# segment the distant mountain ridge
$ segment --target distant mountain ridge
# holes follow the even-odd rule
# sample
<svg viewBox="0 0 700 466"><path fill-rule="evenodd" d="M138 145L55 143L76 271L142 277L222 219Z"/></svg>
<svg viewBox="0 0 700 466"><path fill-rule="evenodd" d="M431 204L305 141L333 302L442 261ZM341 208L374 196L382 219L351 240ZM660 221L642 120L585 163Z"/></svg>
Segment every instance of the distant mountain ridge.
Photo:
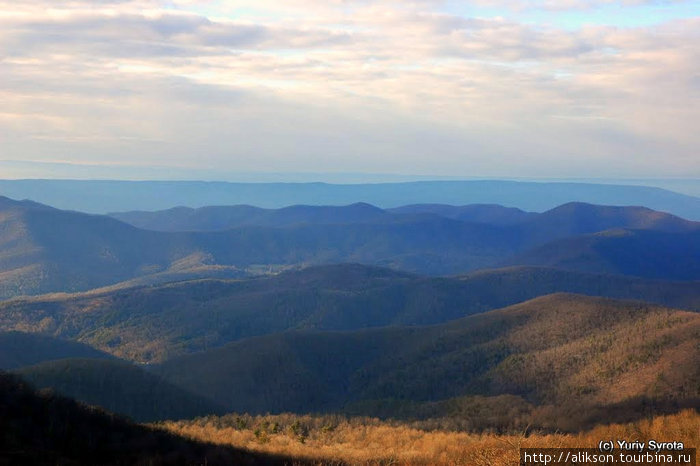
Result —
<svg viewBox="0 0 700 466"><path fill-rule="evenodd" d="M692 264L684 271L678 267L689 260L683 249L695 251L700 240L700 223L645 209L568 204L544 213L528 216L521 222L507 225L469 222L443 217L433 213L392 214L372 206L360 204L344 207L318 207L300 206L264 214L267 222L283 222L276 226L247 225L221 231L161 232L140 229L110 217L60 210L30 202L19 202L4 198L0 204L0 298L60 291L73 292L114 285L120 282L157 283L176 279L243 276L257 271L333 263L354 262L431 275L456 274L510 263L517 258L520 264L539 264L543 261L534 250L530 256L527 251L573 235L597 233L599 228L653 228L650 234L634 235L616 242L616 247L626 249L625 241L630 241L632 250L643 250L648 263L656 263L655 269L618 267L618 272L645 277L697 279L700 273ZM594 272L610 272L607 255L617 253L606 249L598 253L597 263L555 262L550 265ZM504 212L502 207L488 207L489 212ZM660 242L654 232L663 233L667 239Z"/></svg>
<svg viewBox="0 0 700 466"><path fill-rule="evenodd" d="M346 205L358 202L364 202L384 208L398 207L409 204L496 204L531 211L541 212L572 201L606 205L643 206L694 220L700 220L700 198L681 194L658 188L638 186L579 183L558 183L502 181L426 181L395 183L357 184L297 183L237 183L181 181L117 181L113 180L91 181L67 180L0 180L0 195L21 199L28 198L60 208L95 213L102 213L140 210L145 211L169 209L176 206L196 207L246 204L269 208L278 208L295 204L318 205Z"/></svg>
<svg viewBox="0 0 700 466"><path fill-rule="evenodd" d="M137 211L108 214L117 219L143 229L159 231L220 231L243 226L258 226L281 227L304 223L323 224L371 223L394 220L385 210L364 203L356 203L346 206L311 206L299 205L286 207L279 209L265 209L247 205L229 206L208 206L195 209L184 207L177 207L163 211L151 212Z"/></svg>
<svg viewBox="0 0 700 466"><path fill-rule="evenodd" d="M142 229L173 232L192 231L220 231L245 226L285 227L303 224L316 224L320 225L361 223L366 224L419 221L438 217L470 223L476 223L502 227L519 227L519 233L533 238L529 242L548 241L555 238L601 231L613 228L650 229L673 232L690 231L700 228L700 222L692 222L670 214L642 207L624 207L595 205L578 202L569 202L540 214L496 205L474 205L456 206L431 204L406 206L389 209L383 209L364 203L357 203L345 206L324 206L296 205L278 209L264 209L245 205L231 206L212 206L195 209L180 207L162 211L151 212L139 211L110 213L112 217Z"/></svg>

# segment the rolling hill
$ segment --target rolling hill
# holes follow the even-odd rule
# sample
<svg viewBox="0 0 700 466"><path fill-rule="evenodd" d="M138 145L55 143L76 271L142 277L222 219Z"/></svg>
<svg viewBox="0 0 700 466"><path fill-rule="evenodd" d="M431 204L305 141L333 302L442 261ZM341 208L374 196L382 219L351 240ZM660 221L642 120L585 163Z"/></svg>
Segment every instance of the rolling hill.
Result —
<svg viewBox="0 0 700 466"><path fill-rule="evenodd" d="M354 264L313 267L272 276L230 281L200 280L152 286L68 295L51 295L0 302L0 330L27 330L80 341L124 358L141 362L160 361L178 355L213 348L237 339L295 329L346 330L395 325L424 325L435 324L525 301L546 294L565 291L591 295L642 300L692 310L700 310L700 285L696 282L672 282L527 267L482 271L459 277L445 278L422 277L391 270Z"/></svg>
<svg viewBox="0 0 700 466"><path fill-rule="evenodd" d="M243 340L209 351L167 361L156 370L171 381L215 400L238 412L298 412L364 409L392 402L400 404L431 403L456 397L514 395L537 407L536 422L553 428L574 429L595 421L603 412L608 423L615 417L634 418L653 410L676 409L700 404L697 340L700 336L700 314L636 303L564 294L557 294L432 327L387 328L349 332L288 332Z"/></svg>

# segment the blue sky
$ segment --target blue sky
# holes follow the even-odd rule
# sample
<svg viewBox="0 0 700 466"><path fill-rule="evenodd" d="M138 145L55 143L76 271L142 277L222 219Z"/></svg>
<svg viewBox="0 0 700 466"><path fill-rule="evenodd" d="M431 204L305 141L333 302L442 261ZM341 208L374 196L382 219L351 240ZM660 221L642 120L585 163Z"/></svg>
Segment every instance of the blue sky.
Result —
<svg viewBox="0 0 700 466"><path fill-rule="evenodd" d="M202 178L208 173L373 173L472 177L581 178L700 177L700 136L695 127L700 115L700 1L533 0L442 1L438 0L287 1L107 0L96 2L73 0L11 2L0 0L0 162L0 177L25 176L49 177L91 172L96 166L121 178L189 173Z"/></svg>
<svg viewBox="0 0 700 466"><path fill-rule="evenodd" d="M548 25L573 30L588 26L614 26L627 28L646 27L674 20L700 16L700 2L689 1L679 2L654 2L631 6L625 5L615 2L581 8L563 9L530 8L522 9L514 9L501 7L475 5L462 1L450 1L444 7L444 11L462 16L494 17L498 16L535 25Z"/></svg>

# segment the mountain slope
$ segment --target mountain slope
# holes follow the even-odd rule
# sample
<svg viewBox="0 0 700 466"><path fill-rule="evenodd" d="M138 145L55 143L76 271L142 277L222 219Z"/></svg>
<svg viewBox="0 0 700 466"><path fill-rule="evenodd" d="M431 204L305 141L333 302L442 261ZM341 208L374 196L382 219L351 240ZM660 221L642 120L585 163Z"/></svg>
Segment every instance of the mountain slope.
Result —
<svg viewBox="0 0 700 466"><path fill-rule="evenodd" d="M643 207L627 207L596 205L577 202L570 202L545 212L531 216L519 224L519 230L529 245L536 245L546 243L558 239L600 232L615 229L650 230L677 233L700 231L700 223L691 221L663 212L659 212Z"/></svg>
<svg viewBox="0 0 700 466"><path fill-rule="evenodd" d="M568 236L591 232L595 232L607 230L614 228L645 229L673 232L686 232L700 229L700 224L663 212L656 211L648 208L631 206L627 207L588 204L579 202L570 202L528 219L528 224L532 225L537 224L540 229L560 229L559 236Z"/></svg>
<svg viewBox="0 0 700 466"><path fill-rule="evenodd" d="M155 375L124 361L89 359L65 359L50 361L16 369L13 371L38 388L50 388L63 395L84 403L101 407L107 410L133 419L139 422L149 422L167 419L182 419L224 412L222 407L211 401L175 386Z"/></svg>
<svg viewBox="0 0 700 466"><path fill-rule="evenodd" d="M169 380L216 400L233 410L243 412L332 410L375 401L393 399L405 402L432 402L465 395L491 396L509 394L519 396L532 403L558 412L575 411L583 418L598 408L628 403L634 413L645 403L673 399L683 404L700 402L698 387L700 372L696 362L700 354L696 343L700 337L700 315L692 313L628 302L558 294L432 327L391 328L339 333L291 332L243 340L215 350L167 361L158 370ZM563 428L567 418L554 416Z"/></svg>
<svg viewBox="0 0 700 466"><path fill-rule="evenodd" d="M88 289L167 269L176 261L196 252L184 236L174 236L165 241L158 234L141 230L105 216L97 216L59 210L33 203L17 202L2 197L0 204L0 297L49 291L67 291Z"/></svg>
<svg viewBox="0 0 700 466"><path fill-rule="evenodd" d="M71 358L111 359L113 356L81 343L58 339L43 335L13 331L11 332L0 332L0 370L8 370L52 360Z"/></svg>
<svg viewBox="0 0 700 466"><path fill-rule="evenodd" d="M462 277L442 278L424 277L355 264L316 267L265 277L233 281L203 280L111 291L17 299L0 304L0 330L24 329L81 341L124 358L139 361L160 361L176 355L213 348L237 339L294 329L347 330L394 325L425 325L439 323L521 302L546 294L564 291L592 295L643 300L686 309L700 310L700 284L696 282L672 282L536 268L514 268L477 272Z"/></svg>
<svg viewBox="0 0 700 466"><path fill-rule="evenodd" d="M476 204L460 206L447 205L443 204L415 204L387 209L387 211L396 214L433 214L461 221L479 223L485 223L495 225L510 225L522 222L530 218L536 217L538 214L511 207L505 207L494 204Z"/></svg>
<svg viewBox="0 0 700 466"><path fill-rule="evenodd" d="M587 272L631 275L648 278L660 278L680 280L697 280L700 276L700 231L685 233L673 233L639 230L612 230L604 232L569 238L551 242L515 257L505 263L512 265L542 266Z"/></svg>

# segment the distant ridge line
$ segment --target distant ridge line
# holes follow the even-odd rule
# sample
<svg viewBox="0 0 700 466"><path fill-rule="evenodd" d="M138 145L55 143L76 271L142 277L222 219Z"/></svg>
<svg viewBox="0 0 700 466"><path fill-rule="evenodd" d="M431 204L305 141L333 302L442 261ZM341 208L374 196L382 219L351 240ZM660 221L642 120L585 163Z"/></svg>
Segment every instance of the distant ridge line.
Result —
<svg viewBox="0 0 700 466"><path fill-rule="evenodd" d="M366 202L382 208L431 203L458 205L477 204L495 204L540 212L571 201L578 201L604 205L642 206L675 214L685 218L700 220L700 198L655 187L631 185L614 185L589 183L480 180L454 181L417 181L357 184L334 184L321 182L295 183L249 183L214 181L129 181L107 180L0 180L0 194L16 199L30 199L60 208L95 213L103 213L136 210L163 210L179 205L193 207L246 204L262 207L280 207L297 204L318 205L344 205L360 202Z"/></svg>

